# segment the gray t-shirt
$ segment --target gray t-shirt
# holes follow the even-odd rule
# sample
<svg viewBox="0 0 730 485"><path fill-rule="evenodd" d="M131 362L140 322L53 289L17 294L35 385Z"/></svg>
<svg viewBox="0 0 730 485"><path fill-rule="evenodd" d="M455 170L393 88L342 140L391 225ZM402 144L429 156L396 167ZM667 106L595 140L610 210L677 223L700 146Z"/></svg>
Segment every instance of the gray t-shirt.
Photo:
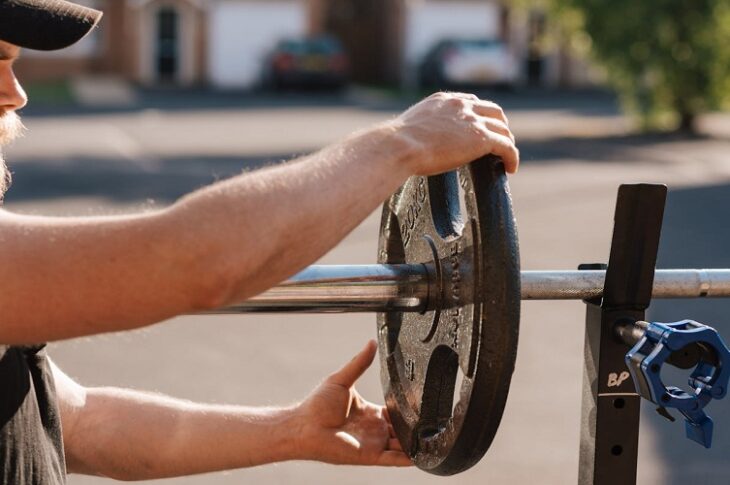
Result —
<svg viewBox="0 0 730 485"><path fill-rule="evenodd" d="M64 485L66 474L60 416L57 405L55 388L44 346L32 347L9 347L0 345L0 484L45 485Z"/></svg>

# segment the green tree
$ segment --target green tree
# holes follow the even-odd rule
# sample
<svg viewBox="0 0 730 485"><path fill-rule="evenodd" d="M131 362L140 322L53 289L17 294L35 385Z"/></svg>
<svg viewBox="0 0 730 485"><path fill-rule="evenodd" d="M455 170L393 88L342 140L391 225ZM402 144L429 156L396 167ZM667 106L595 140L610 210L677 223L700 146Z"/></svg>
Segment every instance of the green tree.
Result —
<svg viewBox="0 0 730 485"><path fill-rule="evenodd" d="M666 127L669 122L673 127L683 131L695 131L696 115L708 109L716 108L730 96L730 1L724 0L553 0L553 6L568 28L575 34L589 37L594 58L605 68L609 80L617 89L626 107L640 115L644 128Z"/></svg>

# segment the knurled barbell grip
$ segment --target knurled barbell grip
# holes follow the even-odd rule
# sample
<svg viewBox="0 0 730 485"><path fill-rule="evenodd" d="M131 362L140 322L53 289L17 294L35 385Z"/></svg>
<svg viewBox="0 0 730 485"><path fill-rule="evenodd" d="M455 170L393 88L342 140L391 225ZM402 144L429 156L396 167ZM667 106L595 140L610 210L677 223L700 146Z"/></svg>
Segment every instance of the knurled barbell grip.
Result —
<svg viewBox="0 0 730 485"><path fill-rule="evenodd" d="M230 314L260 312L340 313L345 312L385 312L389 311L420 312L427 308L430 292L432 296L438 294L438 290L430 287L429 279L433 280L426 265L397 264L393 265L313 265L287 281L255 297L241 303L209 312L213 314ZM522 271L521 276L521 296L523 300L545 300L590 299L602 296L605 271ZM675 298L730 297L730 269L685 269L681 270L656 270L652 298Z"/></svg>
<svg viewBox="0 0 730 485"><path fill-rule="evenodd" d="M601 297L605 278L605 270L590 270L586 271L522 271L522 300L587 299ZM652 299L678 298L725 297L730 297L730 269L670 269L655 271Z"/></svg>

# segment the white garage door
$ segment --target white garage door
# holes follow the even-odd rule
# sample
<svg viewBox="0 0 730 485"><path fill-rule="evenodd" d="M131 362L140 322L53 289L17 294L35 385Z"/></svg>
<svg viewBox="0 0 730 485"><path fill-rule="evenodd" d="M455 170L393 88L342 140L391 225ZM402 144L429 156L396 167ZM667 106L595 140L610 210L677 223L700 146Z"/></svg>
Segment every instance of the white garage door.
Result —
<svg viewBox="0 0 730 485"><path fill-rule="evenodd" d="M307 31L307 13L304 1L278 1L223 1L212 8L208 32L209 38L208 47L209 51L208 76L213 85L223 88L244 88L253 86L259 79L262 63L266 55L281 38L304 35Z"/></svg>
<svg viewBox="0 0 730 485"><path fill-rule="evenodd" d="M441 39L452 38L492 37L497 38L499 34L499 8L497 2L452 1L424 0L409 3L406 13L405 58L405 66L413 66L419 63L424 54Z"/></svg>

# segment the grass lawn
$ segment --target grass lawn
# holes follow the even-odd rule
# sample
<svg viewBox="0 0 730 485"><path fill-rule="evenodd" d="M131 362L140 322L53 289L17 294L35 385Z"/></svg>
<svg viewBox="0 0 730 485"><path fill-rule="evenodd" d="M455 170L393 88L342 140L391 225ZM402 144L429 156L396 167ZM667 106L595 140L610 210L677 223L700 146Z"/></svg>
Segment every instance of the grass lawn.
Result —
<svg viewBox="0 0 730 485"><path fill-rule="evenodd" d="M75 101L70 85L69 81L42 81L44 82L27 83L24 88L31 102L36 105L42 104L45 105L52 105L56 106L73 104Z"/></svg>

